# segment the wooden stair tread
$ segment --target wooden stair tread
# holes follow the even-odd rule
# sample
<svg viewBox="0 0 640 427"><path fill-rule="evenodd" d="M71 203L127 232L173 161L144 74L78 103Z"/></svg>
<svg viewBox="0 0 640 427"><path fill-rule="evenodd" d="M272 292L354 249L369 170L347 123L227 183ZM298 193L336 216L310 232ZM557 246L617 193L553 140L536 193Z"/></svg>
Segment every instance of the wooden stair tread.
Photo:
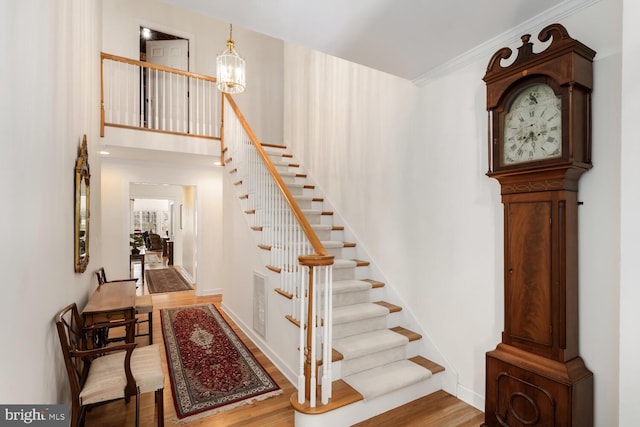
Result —
<svg viewBox="0 0 640 427"><path fill-rule="evenodd" d="M285 315L285 318L297 327L299 328L300 326L300 322L294 318L290 315Z"/></svg>
<svg viewBox="0 0 640 427"><path fill-rule="evenodd" d="M408 359L409 360L431 371L434 375L440 372L446 371L444 367L432 361L421 356L416 356Z"/></svg>
<svg viewBox="0 0 640 427"><path fill-rule="evenodd" d="M250 228L254 231L262 231L263 229L263 227L261 226L253 226Z"/></svg>
<svg viewBox="0 0 640 427"><path fill-rule="evenodd" d="M275 292L289 299L293 299L293 294L284 291L281 289L277 288L276 287Z"/></svg>
<svg viewBox="0 0 640 427"><path fill-rule="evenodd" d="M371 284L372 286L372 288L381 288L385 286L386 285L382 282L371 279L362 279L362 280Z"/></svg>
<svg viewBox="0 0 640 427"><path fill-rule="evenodd" d="M332 353L331 358L332 356L332 362L335 362L340 361L344 359L344 356L338 351L334 349L332 349ZM323 361L321 360L317 360L317 366L321 366L323 365ZM299 323L297 326L299 327Z"/></svg>
<svg viewBox="0 0 640 427"><path fill-rule="evenodd" d="M263 142L261 143L262 147L268 147L273 148L286 149L287 147L283 145L274 144L272 143L267 143Z"/></svg>
<svg viewBox="0 0 640 427"><path fill-rule="evenodd" d="M384 307L388 309L390 313L393 313L398 312L402 310L402 307L383 301L377 301L373 303Z"/></svg>
<svg viewBox="0 0 640 427"><path fill-rule="evenodd" d="M347 248L348 247L356 247L356 243L352 242L343 242L343 247Z"/></svg>
<svg viewBox="0 0 640 427"><path fill-rule="evenodd" d="M310 415L328 413L326 412L332 411L359 401L363 400L363 396L341 379L332 383L332 396L327 405L322 405L320 402L320 389L318 389L317 395L318 397L317 406L312 409L307 401L301 404L297 400L297 392L293 393L290 398L290 402L294 409L301 413Z"/></svg>
<svg viewBox="0 0 640 427"><path fill-rule="evenodd" d="M266 268L269 269L269 270L279 274L280 272L281 274L281 268L275 267L276 266L267 265Z"/></svg>
<svg viewBox="0 0 640 427"><path fill-rule="evenodd" d="M358 267L369 266L371 262L367 261L355 259L352 259L352 261L356 262L356 266Z"/></svg>
<svg viewBox="0 0 640 427"><path fill-rule="evenodd" d="M344 226L334 226L336 225L332 226L332 230L335 231L342 231L344 230Z"/></svg>
<svg viewBox="0 0 640 427"><path fill-rule="evenodd" d="M400 326L395 327L389 329L394 332L395 332L404 336L408 338L410 342L415 341L422 339L422 335L416 332L412 331Z"/></svg>

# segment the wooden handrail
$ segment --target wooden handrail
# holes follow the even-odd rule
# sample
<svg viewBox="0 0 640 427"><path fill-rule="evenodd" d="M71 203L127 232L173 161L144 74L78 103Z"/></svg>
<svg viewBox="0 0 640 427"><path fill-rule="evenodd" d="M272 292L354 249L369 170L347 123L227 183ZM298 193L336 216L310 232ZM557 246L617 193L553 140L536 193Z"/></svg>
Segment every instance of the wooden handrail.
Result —
<svg viewBox="0 0 640 427"><path fill-rule="evenodd" d="M265 164L267 169L279 188L292 212L317 255L321 257L331 257L331 261L329 265L333 263L333 256L329 255L322 244L303 213L294 199L291 193L274 166L272 161L266 153L233 99L230 95L225 93L224 95L238 118L249 138Z"/></svg>
<svg viewBox="0 0 640 427"><path fill-rule="evenodd" d="M215 83L217 81L215 77L204 75L194 73L169 67L148 62L143 61L135 60L106 53L101 52L101 59L107 59L132 65L140 66L146 68L156 69L162 71L169 72L173 74L177 74L202 80L210 81Z"/></svg>
<svg viewBox="0 0 640 427"><path fill-rule="evenodd" d="M144 61L136 60L107 53L101 51L100 68L101 89L100 96L100 134L103 138L105 126L148 131L176 135L202 138L212 140L221 140L216 134L220 129L211 125L221 118L217 110L218 102L212 103L213 98L218 99L218 93L215 89L216 81L215 77L190 72ZM133 83L134 87L133 92L129 86L128 75L123 78L117 71L130 68L145 70L139 75L139 80ZM167 98L163 98L166 89L163 82L159 90L157 83L153 95L147 84L153 73L158 82L168 76L169 82L168 86L169 94ZM171 99L172 83L174 77L176 82L175 90L183 86L184 98L176 103ZM109 100L109 118L105 114L107 106L105 88L106 80L110 81L113 93ZM206 105L201 102L209 97ZM110 74L110 72L116 71L116 76ZM213 111L215 116L207 117ZM222 96L218 100L222 105ZM107 80L105 72L110 76ZM162 102L156 101L162 98Z"/></svg>

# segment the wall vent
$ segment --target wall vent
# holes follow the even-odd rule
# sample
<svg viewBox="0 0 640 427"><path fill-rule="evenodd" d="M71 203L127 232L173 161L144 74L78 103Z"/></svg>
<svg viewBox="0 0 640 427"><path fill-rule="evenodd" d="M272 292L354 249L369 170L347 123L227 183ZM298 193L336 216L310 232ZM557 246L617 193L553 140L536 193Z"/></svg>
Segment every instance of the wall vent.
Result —
<svg viewBox="0 0 640 427"><path fill-rule="evenodd" d="M266 334L266 316L267 310L266 287L266 281L264 276L254 271L253 288L253 327L254 331L264 338Z"/></svg>

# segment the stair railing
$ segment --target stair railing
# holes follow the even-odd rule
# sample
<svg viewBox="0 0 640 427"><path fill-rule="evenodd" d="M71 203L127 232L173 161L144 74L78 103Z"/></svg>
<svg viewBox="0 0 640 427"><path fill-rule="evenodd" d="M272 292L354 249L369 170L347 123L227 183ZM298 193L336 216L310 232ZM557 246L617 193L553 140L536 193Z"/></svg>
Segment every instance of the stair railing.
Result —
<svg viewBox="0 0 640 427"><path fill-rule="evenodd" d="M273 162L251 129L231 96L224 94L223 107L224 117L222 138L230 164L241 178L243 190L247 192L247 213L253 214L254 226L262 230L261 246L270 250L270 270L278 272L280 277L280 291L292 298L291 313L287 317L299 326L299 342L298 403L309 402L310 407L316 407L317 389L321 391L321 402L326 405L331 397L332 315L332 268L334 256L328 254L288 188ZM227 107L233 112L227 114ZM317 378L320 370L322 378Z"/></svg>
<svg viewBox="0 0 640 427"><path fill-rule="evenodd" d="M208 76L201 75L147 62L130 59L101 52L101 136L104 136L104 126L135 129L220 140L221 109L221 96L216 87L216 78Z"/></svg>

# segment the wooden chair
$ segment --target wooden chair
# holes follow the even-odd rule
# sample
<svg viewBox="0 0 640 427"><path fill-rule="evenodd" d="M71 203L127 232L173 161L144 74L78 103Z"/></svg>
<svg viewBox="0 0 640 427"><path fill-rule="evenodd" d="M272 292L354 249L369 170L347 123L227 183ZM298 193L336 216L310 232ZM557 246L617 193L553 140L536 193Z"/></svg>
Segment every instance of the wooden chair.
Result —
<svg viewBox="0 0 640 427"><path fill-rule="evenodd" d="M149 236L150 246L147 248L151 251L162 251L163 247L162 243L162 239L160 235L154 233L150 233Z"/></svg>
<svg viewBox="0 0 640 427"><path fill-rule="evenodd" d="M84 424L86 410L90 407L123 399L128 402L131 396L136 396L136 427L139 422L139 397L141 393L154 391L158 423L159 427L164 425L163 399L164 379L161 362L159 345L152 345L136 348L135 342L95 349L87 350L87 331L91 328L98 328L126 326L136 321L132 320L94 325L89 328L83 327L82 319L74 302L59 312L56 317L56 325L71 389L72 398L70 426L75 427Z"/></svg>
<svg viewBox="0 0 640 427"><path fill-rule="evenodd" d="M137 317L135 337L145 336L149 336L149 344L153 344L153 306L152 297L149 295L137 295L135 303L136 315L147 315L146 319ZM106 274L104 268L100 267L95 273L98 279L99 287L106 283L114 282L131 281L136 279L124 279L107 281ZM140 333L140 323L148 323L148 333Z"/></svg>

